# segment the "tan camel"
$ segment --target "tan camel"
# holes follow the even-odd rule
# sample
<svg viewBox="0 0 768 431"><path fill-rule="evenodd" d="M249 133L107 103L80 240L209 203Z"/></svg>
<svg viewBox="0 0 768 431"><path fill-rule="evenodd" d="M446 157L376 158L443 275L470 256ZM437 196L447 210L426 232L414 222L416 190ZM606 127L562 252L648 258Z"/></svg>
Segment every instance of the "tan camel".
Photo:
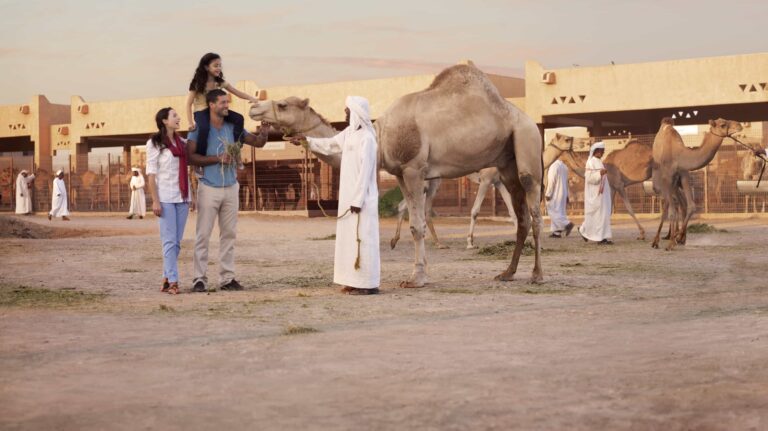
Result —
<svg viewBox="0 0 768 431"><path fill-rule="evenodd" d="M652 149L651 145L642 143L635 139L630 139L624 148L613 151L604 158L603 162L607 171L608 181L614 194L613 199L614 203L616 194L620 196L628 212L635 222L639 230L638 240L645 240L645 231L636 216L629 199L626 188L631 185L643 182L651 178ZM563 160L569 168L579 176L583 178L585 161L579 161L571 150Z"/></svg>
<svg viewBox="0 0 768 431"><path fill-rule="evenodd" d="M742 127L739 122L720 118L709 121L710 129L704 136L701 146L697 148L689 148L685 146L681 136L674 128L672 119L666 118L661 121L660 128L654 139L653 148L653 180L654 190L662 195L663 205L661 221L656 235L652 244L652 248L658 248L660 233L665 219L670 213L670 237L666 250L673 250L678 243L685 243L688 223L695 209L689 175L690 171L699 169L707 165L714 157L725 138L741 131ZM678 222L681 218L682 222L678 229ZM682 196L676 189L682 189ZM668 211L671 205L673 211Z"/></svg>
<svg viewBox="0 0 768 431"><path fill-rule="evenodd" d="M501 178L497 168L486 168L475 174L470 174L469 178L474 180L473 175L478 179L474 181L480 184L470 216L470 227L467 239L467 249L473 249L478 247L474 243L474 232L478 215L486 193L491 186L495 187L500 191L506 204L511 197L505 187L501 187ZM565 152L582 151L588 150L592 140L588 138L575 138L557 133L550 141L544 149L543 156L543 168L546 169ZM510 213L510 217L515 217L510 201L507 205ZM583 177L583 168L581 168L582 172Z"/></svg>
<svg viewBox="0 0 768 431"><path fill-rule="evenodd" d="M265 101L252 108L249 115L252 119L273 125L280 130L287 136L298 133L311 137L324 138L331 137L339 133L326 119L309 106L309 99L303 99L296 97L289 97L283 100ZM440 179L433 179L428 181L425 190L426 223L437 248L443 249L448 247L440 242L434 227L432 217L432 203L441 181ZM407 203L404 198L398 205L398 220L396 233L390 241L390 246L394 249L400 237L401 225L407 211ZM318 158L336 169L340 168L341 158L338 154L329 155L315 154Z"/></svg>
<svg viewBox="0 0 768 431"><path fill-rule="evenodd" d="M406 287L423 287L427 281L424 236L426 228L425 213L425 186L427 180L439 178L457 178L487 167L498 167L504 184L512 195L513 204L518 220L516 245L508 268L498 276L497 280L512 280L517 268L525 240L532 226L535 255L531 282L543 282L540 253L541 214L539 208L542 192L542 144L538 126L519 109L504 99L485 74L470 63L451 67L441 72L427 89L401 97L376 121L375 126L379 148L379 165L389 173L396 176L408 204L411 231L414 238L415 254L413 274L400 285ZM251 111L252 118L264 109L254 105Z"/></svg>

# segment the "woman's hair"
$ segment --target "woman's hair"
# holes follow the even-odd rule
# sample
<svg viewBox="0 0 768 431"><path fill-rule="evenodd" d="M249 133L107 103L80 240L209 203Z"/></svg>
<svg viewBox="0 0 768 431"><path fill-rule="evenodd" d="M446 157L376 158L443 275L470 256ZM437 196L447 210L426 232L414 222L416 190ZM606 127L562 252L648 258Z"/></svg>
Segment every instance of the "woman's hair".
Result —
<svg viewBox="0 0 768 431"><path fill-rule="evenodd" d="M205 94L207 79L208 81L208 72L205 68L213 61L221 58L217 53L206 53L200 60L189 86L189 91L194 91L201 94ZM221 75L214 78L217 83L224 83L224 76L222 71Z"/></svg>
<svg viewBox="0 0 768 431"><path fill-rule="evenodd" d="M158 130L156 133L151 136L151 139L156 148L160 150L164 149L166 147L164 141L167 134L167 130L162 120L167 120L170 112L173 108L167 107L159 110L156 114L155 119Z"/></svg>

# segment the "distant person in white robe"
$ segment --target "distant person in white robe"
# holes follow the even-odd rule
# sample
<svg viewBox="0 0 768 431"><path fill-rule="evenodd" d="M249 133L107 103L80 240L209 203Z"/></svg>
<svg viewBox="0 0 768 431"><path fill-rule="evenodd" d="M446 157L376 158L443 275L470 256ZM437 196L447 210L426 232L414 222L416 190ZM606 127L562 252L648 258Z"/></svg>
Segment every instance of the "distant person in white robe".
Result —
<svg viewBox="0 0 768 431"><path fill-rule="evenodd" d="M590 149L590 154L586 165L585 176L584 209L585 215L584 223L579 227L579 232L585 241L595 241L599 244L613 244L611 240L612 236L610 220L612 207L610 186L607 180L606 170L601 160L605 150L604 142L596 142Z"/></svg>
<svg viewBox="0 0 768 431"><path fill-rule="evenodd" d="M32 214L31 184L35 177L35 175L30 173L26 170L22 170L17 177L16 182L16 203L15 214L28 215Z"/></svg>
<svg viewBox="0 0 768 431"><path fill-rule="evenodd" d="M308 138L298 135L292 138L292 143L305 145L313 152L327 155L341 153L340 183L337 227L336 232L334 271L334 282L343 286L342 293L354 295L379 294L380 273L377 169L377 143L370 117L368 101L363 97L349 96L346 100L346 113L349 127L332 138Z"/></svg>
<svg viewBox="0 0 768 431"><path fill-rule="evenodd" d="M545 195L547 209L551 222L551 237L560 238L564 235L568 236L571 232L574 226L569 220L566 213L569 198L568 177L568 168L562 161L558 159L549 167L548 174L548 180Z"/></svg>
<svg viewBox="0 0 768 431"><path fill-rule="evenodd" d="M48 219L50 220L54 217L61 217L65 221L69 221L68 200L66 187L63 179L64 177L64 172L60 168L56 173L56 177L53 182L52 193L52 203L51 210L48 215Z"/></svg>
<svg viewBox="0 0 768 431"><path fill-rule="evenodd" d="M142 220L146 214L146 201L144 187L145 189L145 180L139 168L132 168L132 176L130 181L131 197L128 219L132 219L134 216L138 216Z"/></svg>

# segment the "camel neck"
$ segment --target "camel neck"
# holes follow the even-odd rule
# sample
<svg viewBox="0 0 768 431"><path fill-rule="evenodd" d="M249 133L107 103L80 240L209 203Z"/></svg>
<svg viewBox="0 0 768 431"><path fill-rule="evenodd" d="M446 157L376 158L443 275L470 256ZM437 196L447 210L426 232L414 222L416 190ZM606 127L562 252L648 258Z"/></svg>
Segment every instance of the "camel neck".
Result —
<svg viewBox="0 0 768 431"><path fill-rule="evenodd" d="M718 136L708 132L704 136L701 146L697 148L689 148L681 154L678 163L679 167L690 171L699 169L707 165L714 157L724 140L724 137Z"/></svg>
<svg viewBox="0 0 768 431"><path fill-rule="evenodd" d="M562 156L561 160L567 165L570 170L583 179L585 175L585 163L579 163L575 158L573 152L568 151Z"/></svg>

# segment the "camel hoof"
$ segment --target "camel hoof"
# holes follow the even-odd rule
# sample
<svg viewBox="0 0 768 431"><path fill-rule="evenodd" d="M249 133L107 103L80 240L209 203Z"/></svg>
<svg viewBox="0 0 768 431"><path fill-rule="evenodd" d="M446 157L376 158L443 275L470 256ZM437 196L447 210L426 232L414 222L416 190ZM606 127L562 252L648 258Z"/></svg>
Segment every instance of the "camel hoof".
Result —
<svg viewBox="0 0 768 431"><path fill-rule="evenodd" d="M395 249L396 245L398 241L398 239L393 238L390 242L391 249Z"/></svg>
<svg viewBox="0 0 768 431"><path fill-rule="evenodd" d="M505 271L494 278L495 281L513 281L514 279L514 273L509 273Z"/></svg>
<svg viewBox="0 0 768 431"><path fill-rule="evenodd" d="M400 284L400 288L423 288L425 284L426 283L421 283L405 280L407 281L402 281Z"/></svg>
<svg viewBox="0 0 768 431"><path fill-rule="evenodd" d="M477 249L478 247L478 246L474 244L470 244L468 245L467 245L466 249L470 250L471 249Z"/></svg>
<svg viewBox="0 0 768 431"><path fill-rule="evenodd" d="M540 275L533 275L530 281L529 280L529 284L543 284L544 282L543 276L539 274Z"/></svg>
<svg viewBox="0 0 768 431"><path fill-rule="evenodd" d="M659 246L657 242L653 242L655 243L652 243L652 248L657 249L659 248Z"/></svg>
<svg viewBox="0 0 768 431"><path fill-rule="evenodd" d="M643 235L641 235L637 237L636 240L643 241L645 240L645 236Z"/></svg>
<svg viewBox="0 0 768 431"><path fill-rule="evenodd" d="M449 249L450 247L446 245L442 244L436 244L436 248L439 249Z"/></svg>

